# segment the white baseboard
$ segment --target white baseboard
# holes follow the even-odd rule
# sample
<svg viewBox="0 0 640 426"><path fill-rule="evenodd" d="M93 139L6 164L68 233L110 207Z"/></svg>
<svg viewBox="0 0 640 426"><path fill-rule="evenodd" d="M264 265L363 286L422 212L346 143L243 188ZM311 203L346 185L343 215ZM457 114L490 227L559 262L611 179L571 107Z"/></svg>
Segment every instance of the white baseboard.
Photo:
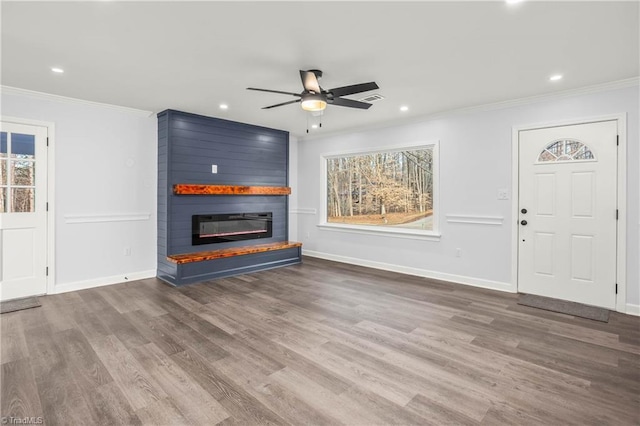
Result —
<svg viewBox="0 0 640 426"><path fill-rule="evenodd" d="M640 305L631 304L627 303L626 306L626 314L630 315L639 316L640 316Z"/></svg>
<svg viewBox="0 0 640 426"><path fill-rule="evenodd" d="M434 279L478 287L512 293L516 293L516 289L509 283L500 282L470 277L451 274L403 266L349 257L307 250L303 248L302 255L334 261L362 266L394 272L417 276Z"/></svg>
<svg viewBox="0 0 640 426"><path fill-rule="evenodd" d="M52 294L57 294L86 289L104 286L130 281L151 278L156 276L156 270L139 271L127 274L117 275L82 281L78 281L74 282L55 285Z"/></svg>

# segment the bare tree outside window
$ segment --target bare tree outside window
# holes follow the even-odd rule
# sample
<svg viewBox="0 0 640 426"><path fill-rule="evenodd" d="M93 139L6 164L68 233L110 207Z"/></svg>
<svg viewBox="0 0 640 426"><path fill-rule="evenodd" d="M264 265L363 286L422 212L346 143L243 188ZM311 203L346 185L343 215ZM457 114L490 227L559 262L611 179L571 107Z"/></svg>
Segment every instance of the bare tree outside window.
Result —
<svg viewBox="0 0 640 426"><path fill-rule="evenodd" d="M432 230L434 161L432 147L425 148L334 157L327 159L327 222L352 225L385 226L427 230Z"/></svg>

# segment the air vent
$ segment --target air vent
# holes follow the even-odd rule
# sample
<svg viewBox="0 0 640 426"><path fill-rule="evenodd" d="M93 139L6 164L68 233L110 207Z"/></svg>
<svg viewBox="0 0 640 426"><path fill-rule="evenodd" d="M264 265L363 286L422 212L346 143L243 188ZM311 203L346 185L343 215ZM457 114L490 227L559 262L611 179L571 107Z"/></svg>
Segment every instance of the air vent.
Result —
<svg viewBox="0 0 640 426"><path fill-rule="evenodd" d="M371 94L364 98L360 99L359 100L359 101L364 102L371 103L379 101L384 99L384 97L382 95L378 94Z"/></svg>

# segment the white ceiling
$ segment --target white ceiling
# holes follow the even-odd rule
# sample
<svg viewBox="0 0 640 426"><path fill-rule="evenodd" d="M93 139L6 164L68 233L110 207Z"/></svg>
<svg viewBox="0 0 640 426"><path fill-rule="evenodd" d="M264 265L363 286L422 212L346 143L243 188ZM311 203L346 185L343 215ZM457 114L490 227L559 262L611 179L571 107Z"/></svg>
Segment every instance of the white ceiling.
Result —
<svg viewBox="0 0 640 426"><path fill-rule="evenodd" d="M269 110L259 108L293 99L286 96L244 90L249 86L295 92L302 91L298 70L317 68L325 71L321 84L325 89L375 80L381 88L375 92L386 97L366 111L329 106L322 119L324 128L312 132L339 131L466 107L543 94L636 77L639 73L639 2L526 2L511 6L503 2L141 2L2 2L2 85L158 112L170 108L287 130L301 136L307 127L307 115L296 104ZM558 72L565 78L554 84L547 79ZM64 69L65 74L54 74L49 69L55 65ZM229 104L227 112L219 109L220 102ZM400 113L400 105L409 105L409 112Z"/></svg>

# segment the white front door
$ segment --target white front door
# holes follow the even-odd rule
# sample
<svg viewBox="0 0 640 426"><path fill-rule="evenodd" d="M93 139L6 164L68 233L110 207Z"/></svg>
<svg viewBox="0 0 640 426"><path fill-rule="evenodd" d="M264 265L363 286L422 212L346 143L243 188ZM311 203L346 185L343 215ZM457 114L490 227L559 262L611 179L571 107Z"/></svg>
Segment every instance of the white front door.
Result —
<svg viewBox="0 0 640 426"><path fill-rule="evenodd" d="M617 121L607 121L523 131L519 131L519 179L518 292L557 298L615 310L617 214Z"/></svg>
<svg viewBox="0 0 640 426"><path fill-rule="evenodd" d="M47 293L47 128L2 122L0 128L0 301L8 300Z"/></svg>

